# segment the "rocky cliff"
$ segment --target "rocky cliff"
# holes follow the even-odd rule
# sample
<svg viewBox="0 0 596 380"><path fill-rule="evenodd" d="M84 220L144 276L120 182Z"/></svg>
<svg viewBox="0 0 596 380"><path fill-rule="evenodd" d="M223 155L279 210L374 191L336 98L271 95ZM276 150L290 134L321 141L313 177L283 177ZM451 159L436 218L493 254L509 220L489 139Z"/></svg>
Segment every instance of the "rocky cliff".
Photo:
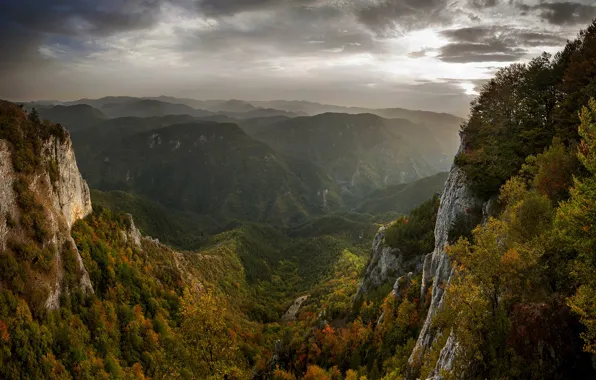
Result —
<svg viewBox="0 0 596 380"><path fill-rule="evenodd" d="M59 126L33 121L17 106L3 101L0 108L2 118L0 140L0 232L0 252L6 257L12 256L27 275L27 285L35 290L36 297L29 301L44 305L46 309L55 309L59 307L60 296L66 291L79 290L85 293L93 292L88 274L70 233L72 225L92 212L89 189L79 172L68 133Z"/></svg>
<svg viewBox="0 0 596 380"><path fill-rule="evenodd" d="M58 248L66 243L75 251L80 288L85 293L94 293L89 277L75 243L70 234L70 230L76 221L83 218L92 212L90 192L78 169L70 138L60 142L58 138L54 137L44 144L42 159L47 166L54 165L58 175L53 184L50 175L46 172L39 176L33 184L33 189L40 198L46 198L49 202L48 212L52 217L52 241ZM64 272L61 266L61 257L59 249L56 261L57 274L50 284L50 294L45 304L48 309L57 309L59 305L59 298L64 289L62 285L62 279Z"/></svg>
<svg viewBox="0 0 596 380"><path fill-rule="evenodd" d="M439 336L448 332L438 331L432 327L433 318L441 307L443 300L445 286L449 284L452 273L451 262L445 250L448 240L449 230L459 215L471 214L483 207L484 203L482 199L474 195L467 186L465 177L462 171L454 165L451 170L442 195L435 228L435 249L424 258L423 277L421 287L421 297L425 297L431 286L432 292L429 310L416 344L409 360L410 364L416 365ZM434 373L438 374L441 369L450 369L457 343L451 336L442 351Z"/></svg>
<svg viewBox="0 0 596 380"><path fill-rule="evenodd" d="M422 262L418 256L410 258L406 258L398 248L393 248L387 245L385 241L385 235L386 227L381 227L378 232L373 241L371 258L357 291L355 300L361 299L382 286L386 284L393 284L399 278L410 272L420 271Z"/></svg>

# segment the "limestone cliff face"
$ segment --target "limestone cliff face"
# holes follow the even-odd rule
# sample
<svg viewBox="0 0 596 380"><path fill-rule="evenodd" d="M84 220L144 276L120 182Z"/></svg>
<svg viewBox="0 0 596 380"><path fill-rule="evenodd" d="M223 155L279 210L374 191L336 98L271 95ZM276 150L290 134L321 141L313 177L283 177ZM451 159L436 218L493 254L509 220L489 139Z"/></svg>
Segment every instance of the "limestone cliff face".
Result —
<svg viewBox="0 0 596 380"><path fill-rule="evenodd" d="M53 136L43 142L41 152L41 167L45 169L39 171L29 179L29 188L38 204L42 206L47 225L49 238L42 243L42 248L55 252L52 267L47 273L34 273L35 286L44 289L46 295L45 308L50 309L58 309L60 296L65 290L63 283L64 272L63 255L65 250L73 250L76 258L76 276L81 291L85 293L93 292L89 277L70 233L72 226L77 220L85 217L92 212L89 188L79 173L70 138L61 139ZM21 216L22 212L19 208L14 184L18 177L13 167L12 154L9 141L0 139L0 196L0 249L5 249L10 241L27 241L16 222Z"/></svg>
<svg viewBox="0 0 596 380"><path fill-rule="evenodd" d="M405 275L410 272L414 272L421 267L421 261L418 257L406 258L398 248L393 248L386 245L385 240L385 235L386 227L381 227L378 232L373 241L371 260L368 265L364 276L362 279L356 294L356 300L373 291L383 285L389 283L393 283L400 277Z"/></svg>
<svg viewBox="0 0 596 380"><path fill-rule="evenodd" d="M3 180L0 180L0 250L6 249L10 231L9 220L14 218L18 213L17 201L15 192L13 188L13 179L15 175L13 170L11 152L8 143L4 140L0 140L0 178Z"/></svg>
<svg viewBox="0 0 596 380"><path fill-rule="evenodd" d="M78 220L83 218L92 212L90 193L87 183L82 178L77 165L70 138L67 138L64 142L60 142L57 138L51 138L44 146L44 157L45 163L56 162L59 173L57 183L52 187L53 193L50 198L53 203L54 208L61 211L69 229Z"/></svg>
<svg viewBox="0 0 596 380"><path fill-rule="evenodd" d="M432 328L432 320L442 305L445 286L449 283L452 272L451 263L445 249L448 242L449 229L457 217L462 214L468 214L483 207L484 201L472 193L466 184L465 174L454 165L451 170L442 195L435 228L435 247L432 253L427 254L424 260L423 275L421 290L421 296L424 297L432 285L432 296L428 313L414 349L410 357L410 365L418 362L440 334L449 333L438 331ZM450 369L457 343L451 336L446 346L441 353L440 358L437 364L436 373L441 369Z"/></svg>

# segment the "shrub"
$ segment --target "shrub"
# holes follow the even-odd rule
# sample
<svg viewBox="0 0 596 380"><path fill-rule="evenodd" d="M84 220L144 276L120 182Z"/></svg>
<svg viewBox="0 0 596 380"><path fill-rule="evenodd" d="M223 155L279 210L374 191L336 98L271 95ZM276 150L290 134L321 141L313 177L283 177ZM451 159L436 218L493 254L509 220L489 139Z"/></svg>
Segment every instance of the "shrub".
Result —
<svg viewBox="0 0 596 380"><path fill-rule="evenodd" d="M15 277L19 276L19 265L15 258L6 251L0 253L0 278L2 281L10 284Z"/></svg>
<svg viewBox="0 0 596 380"><path fill-rule="evenodd" d="M40 248L36 247L38 246L32 242L28 241L24 241L10 240L9 243L9 247L16 255L17 259L28 262L32 262L34 258L36 258L40 253Z"/></svg>
<svg viewBox="0 0 596 380"><path fill-rule="evenodd" d="M52 267L54 263L54 259L56 254L54 247L52 246L38 250L37 255L33 260L34 268L38 270L48 272Z"/></svg>
<svg viewBox="0 0 596 380"><path fill-rule="evenodd" d="M412 210L408 216L402 216L388 227L385 232L385 241L387 245L393 248L397 248L405 255L409 257L417 255L427 254L433 250L435 242L434 237L434 229L440 200L437 194L431 199Z"/></svg>

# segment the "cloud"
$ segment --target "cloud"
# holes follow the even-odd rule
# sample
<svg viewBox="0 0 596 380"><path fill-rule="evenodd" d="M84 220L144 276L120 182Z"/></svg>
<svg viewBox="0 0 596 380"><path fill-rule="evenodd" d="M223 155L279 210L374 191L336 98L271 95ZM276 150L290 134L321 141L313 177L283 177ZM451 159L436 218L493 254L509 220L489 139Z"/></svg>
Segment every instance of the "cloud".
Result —
<svg viewBox="0 0 596 380"><path fill-rule="evenodd" d="M91 35L105 35L123 31L144 29L158 22L162 4L162 0L127 0L121 1L111 0L98 4L91 1L65 0L56 2L41 0L6 0L0 3L0 13L4 19L10 22L33 32L73 36L86 34Z"/></svg>
<svg viewBox="0 0 596 380"><path fill-rule="evenodd" d="M455 43L449 44L441 48L438 58L445 62L459 63L472 62L510 62L517 61L524 57L527 51L522 48L516 48L510 47L499 41L494 40L482 43Z"/></svg>
<svg viewBox="0 0 596 380"><path fill-rule="evenodd" d="M596 16L596 6L589 4L584 4L577 2L548 2L542 1L539 5L533 5L519 4L518 7L525 13L536 13L541 19L545 20L554 25L574 25L591 22Z"/></svg>
<svg viewBox="0 0 596 380"><path fill-rule="evenodd" d="M335 7L327 6L318 7L287 7L279 8L274 12L268 11L243 13L221 17L213 27L192 30L174 27L172 39L176 41L174 50L184 55L189 61L214 58L223 59L244 66L256 62L291 59L292 57L316 60L332 57L368 53L381 55L384 51L384 44L378 40L366 29L357 24L346 22L345 14Z"/></svg>
<svg viewBox="0 0 596 380"><path fill-rule="evenodd" d="M498 4L498 0L469 0L469 3L472 8L480 9L494 7Z"/></svg>
<svg viewBox="0 0 596 380"><path fill-rule="evenodd" d="M94 2L73 0L54 2L42 0L3 0L0 4L0 77L11 76L13 70L17 69L21 71L39 69L51 63L51 57L40 53L40 48L49 41L54 43L67 42L74 44L79 40L86 37L102 37L125 31L145 29L157 23L159 19L161 2L157 0L141 0L107 1L98 6Z"/></svg>
<svg viewBox="0 0 596 380"><path fill-rule="evenodd" d="M320 3L316 0L235 0L197 0L197 6L198 10L211 17L217 17L236 14L242 12L285 7L300 6L312 6Z"/></svg>
<svg viewBox="0 0 596 380"><path fill-rule="evenodd" d="M392 34L397 29L401 31L406 31L421 28L443 22L447 18L443 12L449 3L445 0L382 0L373 2L362 7L355 12L358 20L376 33L383 35Z"/></svg>
<svg viewBox="0 0 596 380"><path fill-rule="evenodd" d="M543 31L536 31L504 25L502 26L481 26L444 30L441 34L452 42L440 48L438 58L445 62L454 62L458 63L469 62L512 62L521 60L527 56L529 48L540 47L561 46L567 40L559 35Z"/></svg>
<svg viewBox="0 0 596 380"><path fill-rule="evenodd" d="M576 35L577 29L570 24L584 18L590 4L532 1L532 6L520 6L518 0L105 0L2 0L0 6L0 97L16 99L93 97L118 94L147 96L164 93L180 96L204 98L273 98L310 99L330 103L386 107L425 104L424 108L460 111L465 108L478 80L485 80L495 69L512 62L528 60L543 49L553 51L564 44L566 38Z"/></svg>
<svg viewBox="0 0 596 380"><path fill-rule="evenodd" d="M548 31L535 28L531 29L521 28L510 25L503 25L499 26L478 26L444 30L440 33L451 41L474 43L481 43L493 40L498 40L509 45L516 46L561 46L566 42L566 38L560 35Z"/></svg>
<svg viewBox="0 0 596 380"><path fill-rule="evenodd" d="M434 49L429 49L425 48L427 49L423 49L416 51L410 52L408 53L408 57L413 58L421 58L426 56L428 52L432 52L433 50Z"/></svg>

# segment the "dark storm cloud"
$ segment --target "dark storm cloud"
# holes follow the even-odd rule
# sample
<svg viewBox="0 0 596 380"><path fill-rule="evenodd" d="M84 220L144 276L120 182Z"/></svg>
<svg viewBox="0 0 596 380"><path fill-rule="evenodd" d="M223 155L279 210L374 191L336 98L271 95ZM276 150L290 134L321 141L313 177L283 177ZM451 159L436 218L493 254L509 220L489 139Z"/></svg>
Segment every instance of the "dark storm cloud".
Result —
<svg viewBox="0 0 596 380"><path fill-rule="evenodd" d="M67 35L79 35L83 34L100 35L112 34L120 31L144 29L158 21L161 6L163 2L159 0L128 0L120 1L112 0L100 2L80 0L62 0L53 2L42 0L3 0L0 4L0 15L7 22L15 24L34 32Z"/></svg>
<svg viewBox="0 0 596 380"><path fill-rule="evenodd" d="M538 47L559 46L565 43L565 39L560 36L546 32L537 32L505 26L497 27L470 27L443 31L442 34L452 42L440 49L439 59L448 62L462 63L469 62L510 62L517 61L525 57L527 53L527 48Z"/></svg>
<svg viewBox="0 0 596 380"><path fill-rule="evenodd" d="M537 5L533 5L519 4L518 7L526 14L535 13L542 19L554 25L573 25L591 22L596 16L596 6L589 4L585 4L578 2L544 2L544 1Z"/></svg>
<svg viewBox="0 0 596 380"><path fill-rule="evenodd" d="M205 14L214 17L234 14L245 11L257 10L287 6L306 6L314 4L318 0L198 0L196 4L199 10Z"/></svg>
<svg viewBox="0 0 596 380"><path fill-rule="evenodd" d="M105 36L121 31L145 29L157 22L161 2L157 0L144 0L106 1L98 5L95 1L65 0L53 2L42 0L2 0L0 4L0 63L1 75L8 75L7 70L21 65L48 64L47 59L42 59L38 51L39 46L50 39L64 37L76 38L82 36Z"/></svg>
<svg viewBox="0 0 596 380"><path fill-rule="evenodd" d="M39 86L43 80L53 76L57 64L51 57L43 56L38 49L46 43L58 41L63 44L69 44L73 46L81 45L80 38L100 38L124 31L145 29L155 24L159 19L161 0L110 0L99 2L87 0L59 0L55 1L39 0L1 0L0 5L0 66L0 80L3 84L0 90L0 97L22 97L29 91L27 87Z"/></svg>
<svg viewBox="0 0 596 380"><path fill-rule="evenodd" d="M493 28L489 27L484 27L480 26L478 27L469 27L457 29L447 30L443 31L441 34L447 38L451 40L455 40L459 42L465 42L472 43L481 42L494 33Z"/></svg>
<svg viewBox="0 0 596 380"><path fill-rule="evenodd" d="M439 59L445 62L459 63L474 62L511 62L519 60L525 56L527 50L520 48L516 48L510 47L503 43L498 41L491 41L483 43L452 43L445 46L440 49Z"/></svg>
<svg viewBox="0 0 596 380"><path fill-rule="evenodd" d="M538 32L533 30L515 28L515 27L505 25L501 26L486 26L468 27L456 29L443 30L441 34L453 42L480 43L485 43L496 40L508 45L513 46L533 47L538 46L559 46L565 43L566 39L557 34L542 31Z"/></svg>
<svg viewBox="0 0 596 380"><path fill-rule="evenodd" d="M543 32L544 33L537 32L528 31L524 32L519 32L513 35L517 44L522 45L528 47L552 47L561 46L566 43L567 39L559 35L547 33Z"/></svg>
<svg viewBox="0 0 596 380"><path fill-rule="evenodd" d="M357 10L356 14L359 21L377 33L382 34L390 33L396 28L404 30L408 30L416 28L420 28L440 22L444 19L442 12L447 6L447 0L384 0L363 7Z"/></svg>

